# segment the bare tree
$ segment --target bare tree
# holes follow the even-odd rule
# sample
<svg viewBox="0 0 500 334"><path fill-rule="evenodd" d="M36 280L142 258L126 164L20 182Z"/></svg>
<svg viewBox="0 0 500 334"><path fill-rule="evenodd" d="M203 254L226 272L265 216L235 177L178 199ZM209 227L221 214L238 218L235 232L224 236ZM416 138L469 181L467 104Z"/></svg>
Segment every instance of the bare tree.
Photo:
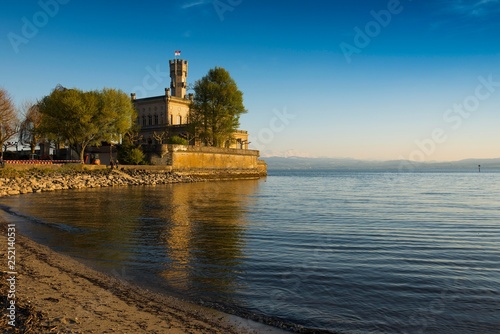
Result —
<svg viewBox="0 0 500 334"><path fill-rule="evenodd" d="M43 137L41 135L38 131L41 123L41 119L42 115L39 111L38 104L30 101L25 101L22 106L23 120L20 125L19 140L22 145L29 146L31 155L35 154L36 147L41 141Z"/></svg>
<svg viewBox="0 0 500 334"><path fill-rule="evenodd" d="M153 137L157 143L162 144L166 143L165 142L168 138L168 133L167 131L163 131L159 133L156 133L156 131L153 132Z"/></svg>
<svg viewBox="0 0 500 334"><path fill-rule="evenodd" d="M0 88L0 159L3 160L3 156L4 148L8 142L8 140L15 136L19 132L18 120L15 107L10 96L6 90Z"/></svg>

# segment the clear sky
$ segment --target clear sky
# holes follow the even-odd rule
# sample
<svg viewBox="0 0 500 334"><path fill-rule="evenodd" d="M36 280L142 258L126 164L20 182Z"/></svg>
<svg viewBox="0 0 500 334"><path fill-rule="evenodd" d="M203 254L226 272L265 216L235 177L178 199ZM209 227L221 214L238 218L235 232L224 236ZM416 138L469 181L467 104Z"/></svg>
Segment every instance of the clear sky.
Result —
<svg viewBox="0 0 500 334"><path fill-rule="evenodd" d="M329 1L215 0L110 1L54 0L4 0L0 12L0 86L8 90L18 105L25 99L38 99L48 94L57 84L84 89L118 88L128 93L137 92L138 97L161 95L169 85L168 60L174 58L174 50L182 50L181 58L189 61L189 83L193 83L215 66L226 67L243 92L248 113L241 118L241 127L250 132L252 147L261 150L262 155L288 155L342 157L369 159L456 160L466 158L500 158L500 0L333 0Z"/></svg>

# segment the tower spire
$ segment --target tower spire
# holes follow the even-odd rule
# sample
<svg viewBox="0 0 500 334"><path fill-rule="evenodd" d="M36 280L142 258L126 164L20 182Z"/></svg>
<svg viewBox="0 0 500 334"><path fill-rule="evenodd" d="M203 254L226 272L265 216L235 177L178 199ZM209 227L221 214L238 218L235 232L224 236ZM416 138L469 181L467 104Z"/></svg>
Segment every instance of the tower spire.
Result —
<svg viewBox="0 0 500 334"><path fill-rule="evenodd" d="M185 98L186 96L187 85L188 63L186 60L178 59L175 57L180 55L180 51L174 51L174 59L169 61L170 69L171 86L171 90L172 94L170 95L180 98Z"/></svg>
<svg viewBox="0 0 500 334"><path fill-rule="evenodd" d="M172 60L170 60L170 87L172 90L172 96L182 98L186 98L187 82L188 64L187 60L184 60L175 58Z"/></svg>

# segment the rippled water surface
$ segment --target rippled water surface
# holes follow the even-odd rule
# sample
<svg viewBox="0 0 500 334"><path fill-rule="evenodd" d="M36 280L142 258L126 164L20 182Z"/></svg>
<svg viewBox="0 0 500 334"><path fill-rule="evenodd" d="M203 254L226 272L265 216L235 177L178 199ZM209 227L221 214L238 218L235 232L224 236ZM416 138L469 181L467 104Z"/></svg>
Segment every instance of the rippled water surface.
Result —
<svg viewBox="0 0 500 334"><path fill-rule="evenodd" d="M500 333L500 173L410 173L336 172L330 171L274 172L265 180L177 184L166 186L114 188L32 194L2 199L2 203L17 214L18 228L40 242L122 279L194 300L214 303L244 314L254 314L287 321L307 327L345 333Z"/></svg>

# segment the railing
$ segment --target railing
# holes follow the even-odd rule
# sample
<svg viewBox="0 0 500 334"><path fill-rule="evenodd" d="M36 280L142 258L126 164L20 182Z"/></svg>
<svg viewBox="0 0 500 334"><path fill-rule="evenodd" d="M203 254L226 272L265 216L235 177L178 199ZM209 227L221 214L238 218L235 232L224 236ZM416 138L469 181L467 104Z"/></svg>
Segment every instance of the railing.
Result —
<svg viewBox="0 0 500 334"><path fill-rule="evenodd" d="M80 160L4 160L3 162L6 164L40 164L49 165L54 164L75 163L82 163L82 161Z"/></svg>

